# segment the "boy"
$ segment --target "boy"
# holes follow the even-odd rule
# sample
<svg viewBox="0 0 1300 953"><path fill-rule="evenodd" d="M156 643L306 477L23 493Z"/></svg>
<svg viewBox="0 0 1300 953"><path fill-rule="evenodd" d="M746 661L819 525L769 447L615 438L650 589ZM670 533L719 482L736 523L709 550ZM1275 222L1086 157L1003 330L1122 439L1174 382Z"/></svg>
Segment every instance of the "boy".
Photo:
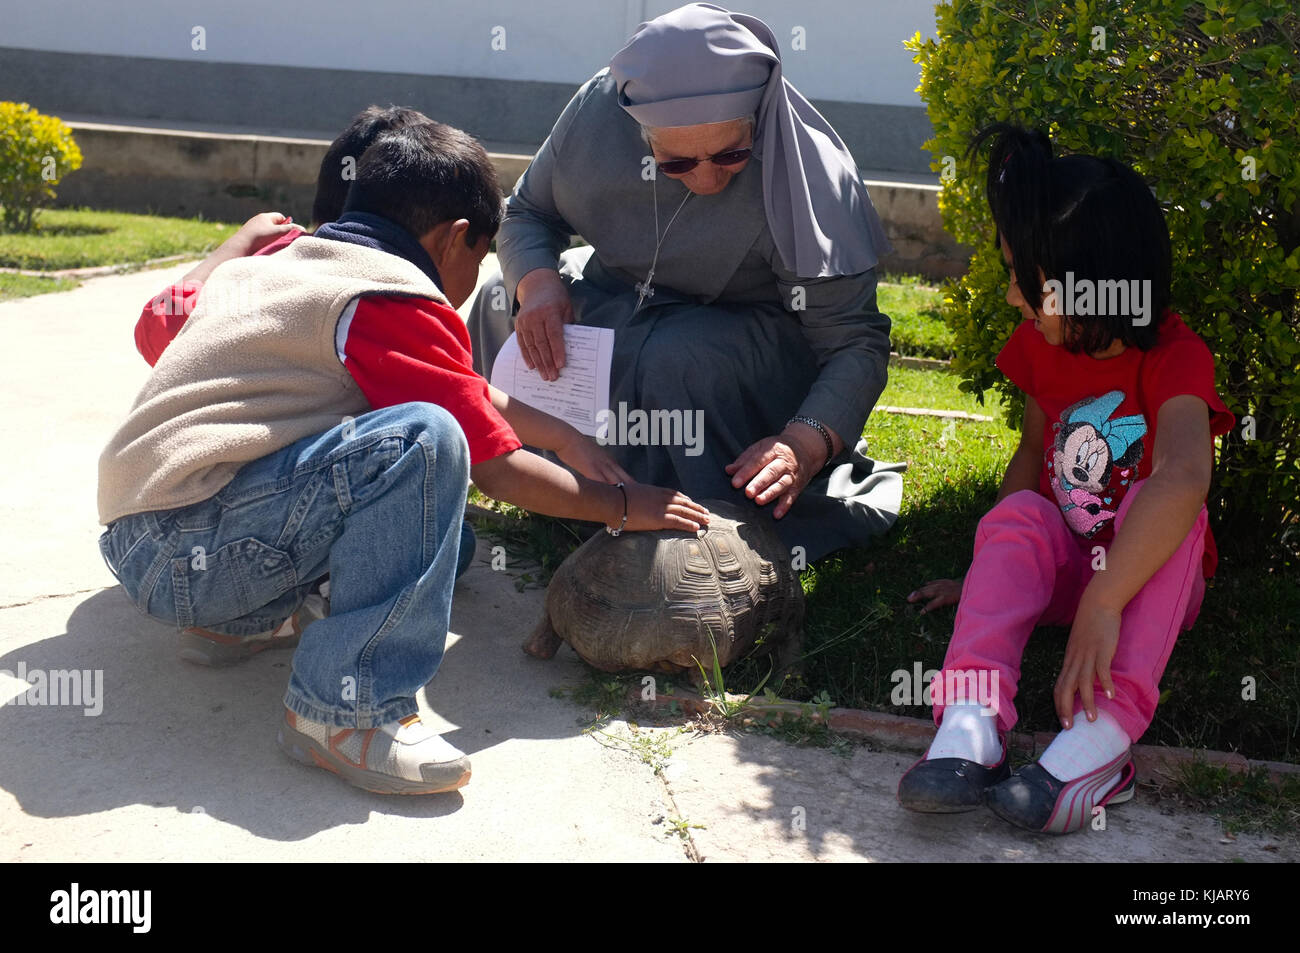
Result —
<svg viewBox="0 0 1300 953"><path fill-rule="evenodd" d="M381 793L425 794L453 790L469 781L469 759L420 722L414 693L434 676L443 654L468 477L486 494L531 510L631 529L696 529L707 523L707 510L677 492L632 484L596 445L562 422L512 401L473 373L465 327L452 308L467 299L502 213L495 172L478 142L459 130L426 120L380 137L361 157L343 217L273 255L234 259L215 268L192 315L167 349L100 459L100 551L136 606L151 616L220 640L272 642L297 612L318 577L330 573L331 614L310 620L295 654L278 741L291 757L338 773L354 785ZM523 443L553 451L581 477L521 449Z"/></svg>
<svg viewBox="0 0 1300 953"><path fill-rule="evenodd" d="M134 331L137 349L152 367L195 309L204 283L216 267L226 261L245 256L273 254L308 233L279 212L264 212L250 218L240 229L176 282L146 303ZM371 105L357 114L328 148L320 164L311 215L311 231L342 216L355 162L383 134L430 121L423 113L404 107ZM180 632L179 656L186 661L212 666L228 665L242 660L265 647L265 643L244 641L222 644L187 629ZM461 525L457 578L470 568L476 546L476 537L468 521ZM328 576L305 600L301 611L313 616L327 612ZM288 647L295 639L293 619L280 643Z"/></svg>

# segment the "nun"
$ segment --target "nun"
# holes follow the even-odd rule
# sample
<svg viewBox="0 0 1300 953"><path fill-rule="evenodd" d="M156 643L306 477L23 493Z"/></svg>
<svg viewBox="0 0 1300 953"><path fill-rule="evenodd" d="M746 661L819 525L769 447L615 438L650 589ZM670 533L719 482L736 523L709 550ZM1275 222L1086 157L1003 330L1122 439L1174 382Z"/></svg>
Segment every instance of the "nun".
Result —
<svg viewBox="0 0 1300 953"><path fill-rule="evenodd" d="M615 329L609 427L597 436L624 469L643 482L676 487L696 499L725 499L752 507L756 518L771 519L799 565L844 547L861 546L893 525L901 503L901 466L873 462L861 437L868 415L886 385L890 322L876 307L876 266L889 244L851 155L833 128L782 75L779 43L761 19L696 2L644 23L611 62L578 90L514 189L497 240L500 273L483 286L467 318L477 370L486 376L509 333L516 332L524 360L550 382L563 374L565 322ZM643 429L621 425L636 411L700 424L694 439L647 440ZM569 248L576 235L587 245Z"/></svg>

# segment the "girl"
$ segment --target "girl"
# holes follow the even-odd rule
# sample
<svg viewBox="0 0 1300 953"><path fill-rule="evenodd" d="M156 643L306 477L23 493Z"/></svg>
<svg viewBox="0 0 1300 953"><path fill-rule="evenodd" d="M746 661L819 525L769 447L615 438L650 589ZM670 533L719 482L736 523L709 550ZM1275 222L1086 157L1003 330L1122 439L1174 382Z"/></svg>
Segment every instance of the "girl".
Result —
<svg viewBox="0 0 1300 953"><path fill-rule="evenodd" d="M1136 173L1116 160L1079 155L1054 157L1046 135L999 123L978 134L973 149L993 137L986 192L1010 277L1006 300L1025 317L999 355L996 364L1026 395L1022 434L992 510L980 521L944 666L932 689L938 732L926 755L902 777L897 795L904 807L923 812L965 812L985 802L995 813L1022 828L1055 834L1078 830L1090 821L1094 808L1131 799L1136 778L1129 749L1152 721L1159 693L1158 685L1178 632L1192 625L1216 560L1204 504L1212 472L1213 438L1235 424L1214 388L1214 361L1206 345L1170 309L1170 246L1161 208ZM1004 736L1017 722L1014 700L1023 648L1039 623L1072 626L1054 697L1062 729L1037 762L1010 774ZM929 600L925 611L955 601L956 581L940 580L921 587L909 601ZM964 688L983 686L978 699Z"/></svg>

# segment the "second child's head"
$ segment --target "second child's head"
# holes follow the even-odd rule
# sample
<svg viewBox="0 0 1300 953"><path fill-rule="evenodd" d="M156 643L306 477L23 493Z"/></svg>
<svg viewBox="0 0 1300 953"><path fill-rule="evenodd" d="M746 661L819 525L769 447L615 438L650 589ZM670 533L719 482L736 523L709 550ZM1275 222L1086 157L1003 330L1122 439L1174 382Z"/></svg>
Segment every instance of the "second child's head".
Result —
<svg viewBox="0 0 1300 953"><path fill-rule="evenodd" d="M411 125L430 121L426 115L416 110L404 107L371 105L354 116L347 127L331 144L321 162L311 216L313 228L338 219L341 215L351 182L355 177L355 164L367 149L380 135L404 129Z"/></svg>
<svg viewBox="0 0 1300 953"><path fill-rule="evenodd" d="M420 242L432 259L443 282L442 290L454 307L458 307L474 292L479 268L502 221L504 202L494 167L480 143L462 130L427 119L382 135L362 154L343 211L379 215L397 224Z"/></svg>
<svg viewBox="0 0 1300 953"><path fill-rule="evenodd" d="M1050 140L1042 133L999 122L977 133L972 149L993 138L985 191L1010 279L1006 300L1032 321L1049 344L1092 355L1132 346L1145 350L1155 345L1160 323L1170 305L1171 259L1168 231L1162 211L1149 188L1133 170L1117 160L1084 155L1053 156Z"/></svg>

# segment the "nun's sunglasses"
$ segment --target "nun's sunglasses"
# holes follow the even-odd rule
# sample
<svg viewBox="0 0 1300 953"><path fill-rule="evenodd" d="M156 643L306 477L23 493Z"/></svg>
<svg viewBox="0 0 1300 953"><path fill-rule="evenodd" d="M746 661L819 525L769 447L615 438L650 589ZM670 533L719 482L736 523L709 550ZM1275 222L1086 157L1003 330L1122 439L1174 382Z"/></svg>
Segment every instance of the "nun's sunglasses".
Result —
<svg viewBox="0 0 1300 953"><path fill-rule="evenodd" d="M669 160L657 163L658 169L666 174L673 175L682 175L688 173L694 169L702 162L711 162L717 165L726 167L737 165L747 160L752 154L752 148L744 148L717 153L702 160L693 158L682 158Z"/></svg>

